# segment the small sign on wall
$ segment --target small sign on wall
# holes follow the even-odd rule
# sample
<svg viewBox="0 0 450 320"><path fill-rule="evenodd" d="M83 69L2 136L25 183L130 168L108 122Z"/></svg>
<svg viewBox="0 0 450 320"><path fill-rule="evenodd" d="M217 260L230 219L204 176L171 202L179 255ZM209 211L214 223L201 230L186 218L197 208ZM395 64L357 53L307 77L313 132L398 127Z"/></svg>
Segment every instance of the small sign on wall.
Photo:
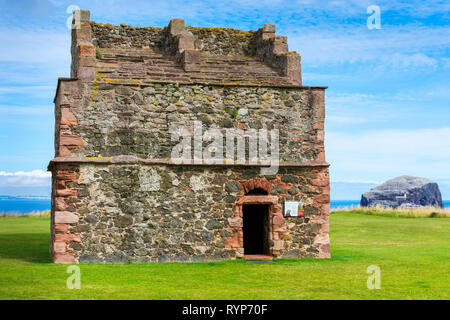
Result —
<svg viewBox="0 0 450 320"><path fill-rule="evenodd" d="M303 217L304 215L304 202L300 201L285 201L284 210L284 216L287 217Z"/></svg>

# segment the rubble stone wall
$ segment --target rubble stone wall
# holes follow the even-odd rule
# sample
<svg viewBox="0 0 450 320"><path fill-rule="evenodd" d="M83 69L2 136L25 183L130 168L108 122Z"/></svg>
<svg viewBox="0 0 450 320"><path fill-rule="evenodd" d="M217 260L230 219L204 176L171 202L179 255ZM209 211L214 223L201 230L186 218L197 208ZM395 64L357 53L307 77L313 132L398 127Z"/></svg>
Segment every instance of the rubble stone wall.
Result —
<svg viewBox="0 0 450 320"><path fill-rule="evenodd" d="M324 116L324 89L260 87L156 84L144 87L134 86L100 85L90 84L84 86L82 103L72 105L70 111L76 118L78 124L72 129L72 133L84 141L83 145L72 151L72 155L80 155L89 157L127 155L131 155L143 158L163 159L170 158L172 149L179 141L171 141L171 134L177 127L193 127L194 120L201 121L203 125L203 134L208 128L273 129L279 129L280 162L324 161L324 138L323 126ZM205 147L210 142L204 142Z"/></svg>
<svg viewBox="0 0 450 320"><path fill-rule="evenodd" d="M84 263L129 263L181 261L181 262L210 261L241 257L243 253L242 243L238 240L242 227L242 216L239 212L239 201L248 189L254 187L266 189L276 201L271 208L271 237L269 245L274 256L295 258L306 257L329 257L328 229L329 197L328 168L281 168L278 174L271 176L261 176L258 167L206 167L116 164L112 165L85 163L77 165L58 165L54 178L57 189L56 239L57 261L68 261ZM284 200L305 201L305 217L283 217L281 208Z"/></svg>
<svg viewBox="0 0 450 320"><path fill-rule="evenodd" d="M138 48L147 47L163 49L163 45L165 36L164 28L152 27L139 27L123 24L119 26L108 24L104 24L91 21L92 36L92 40L95 45L100 48ZM205 28L191 27L187 26L186 29L190 31L196 37L195 46L196 49L214 54L229 55L253 55L256 53L255 48L255 31L245 31L229 28Z"/></svg>

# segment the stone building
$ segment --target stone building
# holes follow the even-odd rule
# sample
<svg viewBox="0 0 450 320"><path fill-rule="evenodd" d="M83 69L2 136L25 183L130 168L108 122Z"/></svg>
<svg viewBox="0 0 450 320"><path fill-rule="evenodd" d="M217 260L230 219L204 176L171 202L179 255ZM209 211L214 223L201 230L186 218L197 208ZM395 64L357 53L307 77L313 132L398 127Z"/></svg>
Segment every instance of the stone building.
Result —
<svg viewBox="0 0 450 320"><path fill-rule="evenodd" d="M71 78L59 78L55 99L55 157L48 166L52 176L51 252L55 263L133 263L177 261L184 262L223 260L255 255L284 258L329 257L329 175L324 153L324 95L326 87L302 86L299 54L288 51L287 37L275 35L275 25L266 24L256 32L222 28L202 28L185 26L183 19L172 19L166 28L103 24L90 21L89 11L76 11L74 15L71 52L72 56ZM173 157L174 147L180 143L174 135L181 127L194 132L196 124L204 134L213 127L224 136L233 129L244 134L246 155L249 151L251 133L278 132L278 170L270 174L262 172L269 165L261 159L228 159L212 162L199 156L197 147L206 148L210 142L193 138L192 161L177 162ZM283 213L287 201L297 201L302 203L305 216L287 216ZM218 149L207 150L218 155Z"/></svg>

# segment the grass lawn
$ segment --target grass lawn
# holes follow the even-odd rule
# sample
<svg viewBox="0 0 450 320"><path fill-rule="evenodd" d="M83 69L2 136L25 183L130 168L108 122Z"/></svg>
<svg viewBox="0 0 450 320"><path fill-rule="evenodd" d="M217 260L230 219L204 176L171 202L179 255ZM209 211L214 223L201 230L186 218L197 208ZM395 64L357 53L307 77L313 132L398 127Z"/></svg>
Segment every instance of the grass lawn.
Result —
<svg viewBox="0 0 450 320"><path fill-rule="evenodd" d="M450 219L428 218L402 218L378 216L340 212L330 215L330 229L332 259L277 260L277 264L249 264L244 261L235 261L183 264L179 263L135 265L81 265L81 290L70 290L66 288L67 266L52 264L48 253L49 227L49 217L0 217L0 299L450 299ZM381 267L381 290L369 290L366 286L368 275L365 270L370 264Z"/></svg>

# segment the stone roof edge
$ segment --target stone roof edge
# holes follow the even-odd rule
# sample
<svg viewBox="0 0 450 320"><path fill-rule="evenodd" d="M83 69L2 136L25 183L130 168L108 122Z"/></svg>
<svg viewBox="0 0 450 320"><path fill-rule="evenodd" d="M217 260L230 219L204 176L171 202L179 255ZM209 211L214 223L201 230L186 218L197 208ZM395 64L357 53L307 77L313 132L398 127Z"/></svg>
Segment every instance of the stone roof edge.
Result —
<svg viewBox="0 0 450 320"><path fill-rule="evenodd" d="M281 85L263 85L241 84L223 84L217 83L195 82L176 82L158 81L154 81L154 82L147 84L120 83L107 83L114 86L121 86L119 85L128 86L146 86L144 87L150 86L154 83L163 84L191 85L221 86L226 87L250 87L273 88L299 89L311 90L312 89L320 89L324 90L328 89L328 86L303 86L285 85L287 86ZM57 86L55 94L53 101L55 103L57 98L61 82L78 81L78 78L58 78ZM98 84L92 81L86 83Z"/></svg>
<svg viewBox="0 0 450 320"><path fill-rule="evenodd" d="M69 82L67 81L77 81L80 79L74 78L69 78L62 77L58 78L57 86L55 94L53 101L55 104L56 100L57 96L58 96L60 85L61 82L65 81Z"/></svg>
<svg viewBox="0 0 450 320"><path fill-rule="evenodd" d="M232 166L249 167L247 166L256 167L269 167L272 163L265 161L267 162L248 163L250 162L240 163L229 162L217 163L209 163L205 161L197 162L191 161L183 163L179 163L169 159L143 159L132 156L115 156L113 157L56 157L50 161L47 169L50 172L54 165L59 163L70 164L132 164L155 165L195 166ZM306 161L304 162L281 162L277 165L280 167L328 167L331 165L325 161Z"/></svg>
<svg viewBox="0 0 450 320"><path fill-rule="evenodd" d="M324 89L322 90L328 89L328 86L306 86L284 85L258 85L235 83L236 84L231 83L227 84L228 83L218 83L196 82L177 82L160 81L156 81L146 84L124 83L107 83L114 86L121 86L119 85L128 86L150 86L154 83L163 84L191 85L221 86L232 87L232 86L241 87L250 87L273 88L285 88L290 89L292 88L309 90L312 89ZM78 81L78 78L68 78L60 77L58 79L57 86L53 102L56 102L56 98L57 98L61 82ZM96 84L104 84L102 83L96 83L92 81L88 81L87 83Z"/></svg>

